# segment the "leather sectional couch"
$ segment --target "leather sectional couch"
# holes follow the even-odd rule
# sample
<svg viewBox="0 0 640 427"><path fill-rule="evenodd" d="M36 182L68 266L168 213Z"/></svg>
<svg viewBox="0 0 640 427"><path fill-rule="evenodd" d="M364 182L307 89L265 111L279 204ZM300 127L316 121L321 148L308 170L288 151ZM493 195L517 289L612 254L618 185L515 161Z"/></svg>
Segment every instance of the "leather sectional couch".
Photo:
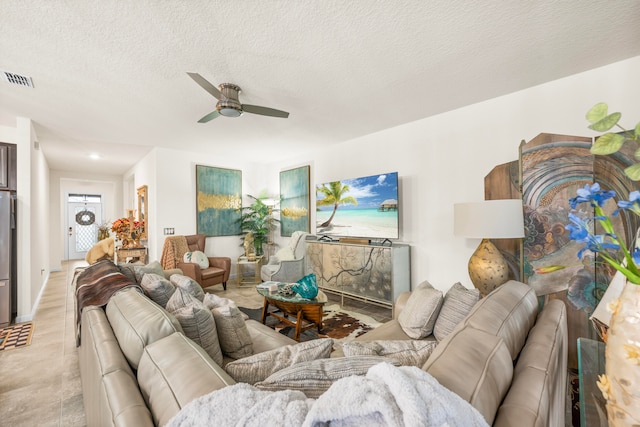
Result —
<svg viewBox="0 0 640 427"><path fill-rule="evenodd" d="M481 412L489 424L502 427L516 426L523 427L563 426L565 422L565 401L567 393L567 359L568 343L566 307L561 300L549 300L540 311L534 289L525 284L512 280L498 288L477 303L465 319L461 321L449 335L438 343L422 369L434 376L440 383L468 401ZM399 296L394 312L394 319L359 337L355 341L398 340L412 339L404 332L398 319L412 293L406 292ZM425 340L435 340L434 335L428 335Z"/></svg>
<svg viewBox="0 0 640 427"><path fill-rule="evenodd" d="M552 301L538 314L538 303L532 288L517 282L509 282L479 302L469 316L445 339L440 342L423 368L446 386L470 402L492 425L544 426L563 425L566 372L567 333L565 308L561 302ZM175 318L136 289L132 288L117 292L105 307L89 306L82 310L81 319L80 368L87 422L88 426L142 426L163 425L190 401L209 392L234 384L234 380L196 344L185 336ZM290 344L294 341L253 320L246 320L253 342L254 354ZM402 335L394 320L358 339L399 339ZM400 313L404 301L398 301L396 316Z"/></svg>

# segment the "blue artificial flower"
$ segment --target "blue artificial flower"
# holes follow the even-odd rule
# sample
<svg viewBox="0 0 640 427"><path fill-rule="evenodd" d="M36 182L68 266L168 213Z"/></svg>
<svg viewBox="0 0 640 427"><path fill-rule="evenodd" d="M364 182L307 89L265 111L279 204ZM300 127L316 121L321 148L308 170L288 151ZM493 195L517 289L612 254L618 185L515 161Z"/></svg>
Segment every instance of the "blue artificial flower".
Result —
<svg viewBox="0 0 640 427"><path fill-rule="evenodd" d="M619 250L619 244L605 242L607 237L614 238L617 236L603 235L592 235L588 228L588 223L573 213L569 213L568 217L572 224L565 225L565 229L569 231L569 238L579 243L585 243L585 245L577 254L577 256L580 260L585 251L588 250L595 253L610 250Z"/></svg>
<svg viewBox="0 0 640 427"><path fill-rule="evenodd" d="M600 189L599 183L595 183L590 186L586 183L585 187L577 190L577 196L568 200L572 209L575 209L578 204L588 202L592 205L602 207L608 199L615 197L615 192L611 190L605 191Z"/></svg>
<svg viewBox="0 0 640 427"><path fill-rule="evenodd" d="M598 183L593 183L577 190L577 196L569 200L572 210L568 215L570 223L565 226L571 240L584 244L577 254L578 259L582 259L586 251L590 251L602 261L607 263L624 275L629 282L640 285L640 247L626 248L624 239L619 239L615 232L612 222L604 212L603 207L606 201L616 196L612 190L603 191ZM629 195L629 200L617 202L618 207L613 215L617 215L621 209L640 216L640 191L632 191ZM585 215L579 216L574 213L578 204L586 202L590 204L594 216L583 219ZM541 274L559 270L565 267L554 265L537 268L536 273ZM591 224L598 224L605 234L594 235L591 230Z"/></svg>
<svg viewBox="0 0 640 427"><path fill-rule="evenodd" d="M628 210L636 214L640 215L640 191L632 191L629 195L629 201L619 201L618 204L619 210L618 208L612 215L617 215L620 209Z"/></svg>
<svg viewBox="0 0 640 427"><path fill-rule="evenodd" d="M578 204L588 202L592 205L602 207L606 201L616 196L616 192L611 190L605 191L600 189L600 185L597 182L589 186L589 184L585 184L584 188L579 188L576 192L578 196L569 199L569 204L571 205L571 209L575 209Z"/></svg>
<svg viewBox="0 0 640 427"><path fill-rule="evenodd" d="M607 237L604 235L595 235L589 234L584 242L585 246L577 253L577 256L580 260L585 251L588 250L594 253L601 252L606 252L609 250L614 250L616 251L620 249L620 245L613 243L606 243L605 238Z"/></svg>
<svg viewBox="0 0 640 427"><path fill-rule="evenodd" d="M578 216L570 212L568 215L569 220L574 224L569 224L565 226L565 229L569 231L569 239L574 240L578 242L587 242L590 233L588 229L588 224L584 221Z"/></svg>

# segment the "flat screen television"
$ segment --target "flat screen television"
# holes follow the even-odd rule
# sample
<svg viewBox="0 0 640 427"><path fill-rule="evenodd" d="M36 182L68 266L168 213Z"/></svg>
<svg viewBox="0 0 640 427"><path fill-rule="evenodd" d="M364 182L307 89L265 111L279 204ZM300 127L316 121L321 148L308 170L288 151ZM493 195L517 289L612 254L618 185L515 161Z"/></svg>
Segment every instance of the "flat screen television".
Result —
<svg viewBox="0 0 640 427"><path fill-rule="evenodd" d="M376 239L398 239L399 233L398 172L392 172L344 180L328 182L316 185L316 234L320 236Z"/></svg>

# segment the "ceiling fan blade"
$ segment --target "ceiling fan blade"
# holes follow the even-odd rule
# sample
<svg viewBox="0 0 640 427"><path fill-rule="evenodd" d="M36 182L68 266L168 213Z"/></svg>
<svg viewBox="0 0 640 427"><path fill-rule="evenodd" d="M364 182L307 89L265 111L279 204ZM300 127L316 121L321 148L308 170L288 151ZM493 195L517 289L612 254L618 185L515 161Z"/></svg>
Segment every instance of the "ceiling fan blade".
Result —
<svg viewBox="0 0 640 427"><path fill-rule="evenodd" d="M270 108L259 106L246 104L242 104L242 108L244 112L262 115L276 117L284 118L288 118L289 114L288 112Z"/></svg>
<svg viewBox="0 0 640 427"><path fill-rule="evenodd" d="M198 123L206 123L216 118L220 115L218 111L216 110L214 110L214 111L206 115L199 120L198 119Z"/></svg>
<svg viewBox="0 0 640 427"><path fill-rule="evenodd" d="M213 85L197 73L192 73L186 72L193 80L210 94L216 98L216 99L221 100L223 96L219 89Z"/></svg>

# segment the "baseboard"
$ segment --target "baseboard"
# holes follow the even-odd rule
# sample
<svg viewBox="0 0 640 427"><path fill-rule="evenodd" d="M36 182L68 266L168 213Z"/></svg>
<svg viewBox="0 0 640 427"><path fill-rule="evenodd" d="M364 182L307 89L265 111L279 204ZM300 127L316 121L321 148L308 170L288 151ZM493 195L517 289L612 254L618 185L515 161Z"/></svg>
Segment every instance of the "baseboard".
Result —
<svg viewBox="0 0 640 427"><path fill-rule="evenodd" d="M15 323L22 323L32 321L34 317L42 296L47 286L49 278L50 278L50 274L48 274L44 281L39 293L33 306L30 314L22 316L16 316Z"/></svg>
<svg viewBox="0 0 640 427"><path fill-rule="evenodd" d="M18 316L15 318L15 322L16 324L28 322L33 320L34 315L32 314L25 316Z"/></svg>

